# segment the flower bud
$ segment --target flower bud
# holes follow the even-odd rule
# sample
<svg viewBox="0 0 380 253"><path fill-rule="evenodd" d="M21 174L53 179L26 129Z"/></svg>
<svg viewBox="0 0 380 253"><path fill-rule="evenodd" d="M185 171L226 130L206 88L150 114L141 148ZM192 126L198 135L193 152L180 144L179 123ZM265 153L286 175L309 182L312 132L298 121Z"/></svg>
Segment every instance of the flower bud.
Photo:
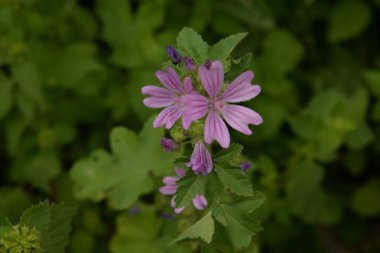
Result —
<svg viewBox="0 0 380 253"><path fill-rule="evenodd" d="M161 144L165 152L171 152L178 148L178 146L174 141L173 139L163 137L161 140Z"/></svg>
<svg viewBox="0 0 380 253"><path fill-rule="evenodd" d="M182 59L181 55L179 54L175 48L171 45L170 45L166 47L168 48L167 49L168 57L171 59L172 63L176 65L181 63Z"/></svg>
<svg viewBox="0 0 380 253"><path fill-rule="evenodd" d="M185 59L185 65L187 69L191 71L192 70L193 70L197 67L193 60L191 58L187 57Z"/></svg>
<svg viewBox="0 0 380 253"><path fill-rule="evenodd" d="M209 59L206 59L204 66L209 70L210 70L212 63Z"/></svg>

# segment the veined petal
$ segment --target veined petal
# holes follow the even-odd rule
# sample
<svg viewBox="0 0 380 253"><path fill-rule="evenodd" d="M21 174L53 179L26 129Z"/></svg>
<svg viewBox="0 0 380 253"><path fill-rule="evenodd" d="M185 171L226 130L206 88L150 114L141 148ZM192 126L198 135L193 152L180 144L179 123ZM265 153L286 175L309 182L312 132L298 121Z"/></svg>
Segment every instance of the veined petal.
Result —
<svg viewBox="0 0 380 253"><path fill-rule="evenodd" d="M162 88L162 87L147 85L149 86L143 86L141 90L142 94L147 95L154 97L167 98L172 98L174 99L177 95L173 92L165 88Z"/></svg>
<svg viewBox="0 0 380 253"><path fill-rule="evenodd" d="M184 90L183 89L180 79L178 75L173 69L169 67L167 70L168 74L163 71L156 71L156 76L163 85L168 89L176 93L182 94Z"/></svg>
<svg viewBox="0 0 380 253"><path fill-rule="evenodd" d="M249 128L248 126L249 124L258 125L262 123L263 121L262 117L256 112L246 107L235 105L226 104L224 108L222 110L222 114L224 118L229 125L236 130L248 135L252 134L252 132Z"/></svg>
<svg viewBox="0 0 380 253"><path fill-rule="evenodd" d="M240 102L249 100L257 96L261 91L261 87L258 85L251 85L251 81L253 80L253 72L249 71L243 73L234 80L227 88L223 94L220 98L227 102Z"/></svg>
<svg viewBox="0 0 380 253"><path fill-rule="evenodd" d="M213 165L211 156L204 143L204 142L196 142L193 152L191 156L191 159L187 166L191 166L193 171L197 174L202 173L203 175L207 175L208 174L212 171Z"/></svg>
<svg viewBox="0 0 380 253"><path fill-rule="evenodd" d="M175 105L171 105L162 110L156 118L153 123L153 127L157 128L162 126L165 125L165 128L170 129L178 119L181 116L182 112L181 108Z"/></svg>
<svg viewBox="0 0 380 253"><path fill-rule="evenodd" d="M148 107L155 108L160 108L169 106L169 105L173 104L175 97L176 99L176 94L171 91L164 88L159 87L155 86L146 86L142 88L142 94L146 95L150 95L152 97L146 98L144 100L144 105Z"/></svg>
<svg viewBox="0 0 380 253"><path fill-rule="evenodd" d="M222 63L219 61L215 61L213 62L212 62L210 70L203 66L199 66L199 75L201 82L209 95L209 96L213 98L216 97L224 81L224 72Z"/></svg>
<svg viewBox="0 0 380 253"><path fill-rule="evenodd" d="M185 77L183 82L184 86L185 93L188 94L192 93L193 89L192 83L190 78L189 77Z"/></svg>
<svg viewBox="0 0 380 253"><path fill-rule="evenodd" d="M151 97L149 98L145 98L143 101L144 105L151 108L161 108L169 106L173 104L173 100L172 99L160 98L155 97Z"/></svg>
<svg viewBox="0 0 380 253"><path fill-rule="evenodd" d="M224 148L228 148L228 147L230 143L230 136L226 125L222 119L217 113L215 110L210 110L205 122L205 128L204 137L206 142L210 144L214 139L217 140L220 145Z"/></svg>
<svg viewBox="0 0 380 253"><path fill-rule="evenodd" d="M184 129L189 129L190 126L192 122L201 118L207 113L209 100L205 97L201 95L197 94L192 94L185 96L183 99L184 104L186 104L186 109L183 113L182 122Z"/></svg>

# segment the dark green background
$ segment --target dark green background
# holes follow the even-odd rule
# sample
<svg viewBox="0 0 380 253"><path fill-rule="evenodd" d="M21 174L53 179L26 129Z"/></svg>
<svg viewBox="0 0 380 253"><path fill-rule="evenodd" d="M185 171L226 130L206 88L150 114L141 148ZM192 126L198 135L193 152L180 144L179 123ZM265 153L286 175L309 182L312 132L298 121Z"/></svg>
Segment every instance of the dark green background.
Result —
<svg viewBox="0 0 380 253"><path fill-rule="evenodd" d="M147 244L165 235L172 240L186 221L185 217L163 222L157 215L168 202L156 194L161 182L159 177L154 192L141 197L142 212L137 220L102 203L74 199L69 171L74 162L86 156L95 148L108 147L108 136L112 127L120 125L139 131L147 118L157 111L143 107L140 87L149 84L159 84L153 74L167 58L166 45L175 43L176 34L185 26L194 28L211 44L233 33L250 32L234 53L236 57L252 52L252 69L255 73L254 82L262 86L262 95L246 104L260 113L265 120L261 126L253 128L254 134L248 137L234 133L235 140L245 146L244 154L254 163L249 174L255 187L267 195L266 203L258 212L265 230L254 238L254 244L245 252L303 252L372 253L380 251L380 181L378 173L380 162L380 0L342 0L338 1L318 0L220 0L175 1L163 0L140 1L114 0L0 0L0 209L15 222L23 210L33 203L45 198L79 207L69 248L70 252L127 252L120 242L131 241L137 245L133 252L151 252L138 246L139 243ZM136 238L122 231L123 226L143 229L144 236ZM192 245L186 245L170 252L188 252Z"/></svg>

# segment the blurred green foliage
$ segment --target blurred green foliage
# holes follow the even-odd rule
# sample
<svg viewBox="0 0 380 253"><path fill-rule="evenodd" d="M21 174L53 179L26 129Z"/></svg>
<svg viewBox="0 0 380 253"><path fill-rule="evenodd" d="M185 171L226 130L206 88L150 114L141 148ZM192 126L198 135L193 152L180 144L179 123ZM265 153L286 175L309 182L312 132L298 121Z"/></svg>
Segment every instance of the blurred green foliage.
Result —
<svg viewBox="0 0 380 253"><path fill-rule="evenodd" d="M0 0L0 210L15 224L23 211L31 204L46 198L78 207L68 251L73 253L102 252L221 252L233 251L219 239L218 244L200 248L191 242L168 245L179 233L185 231L200 218L191 209L173 219L167 219L173 213L168 206L169 200L157 193L162 175L173 174L172 167L166 167L157 141L164 130L139 131L154 111L142 105L141 86L158 83L153 74L167 58L165 46L175 43L178 32L185 26L194 28L211 44L229 35L248 32L248 36L234 51L234 59L251 52L254 81L262 86L262 95L247 104L263 116L264 124L255 128L252 137L235 133L234 139L245 146L244 155L253 162L253 168L247 173L256 188L266 195L265 204L254 212L265 228L243 252L378 252L380 182L378 173L380 149L380 2L376 0L305 0L299 1L227 0L215 1L209 0L179 1L157 0ZM122 182L137 178L143 181L135 181L139 194L130 197ZM68 173L78 173L92 184L78 185ZM126 159L137 167L135 171L122 171ZM117 183L108 176L111 171L121 171ZM128 135L129 143L116 143L118 135ZM104 160L104 167L94 167L91 158ZM144 160L143 150L156 157L154 161ZM114 198L129 199L121 206L115 205ZM106 192L108 184L118 185L115 192ZM211 227L206 216L198 226ZM131 204L135 205L126 211L115 210ZM247 234L258 228L251 222ZM123 126L112 131L110 148L109 133L114 126ZM231 206L231 216L240 214ZM234 239L244 245L244 236ZM88 198L101 202L96 203L81 199ZM91 150L106 148L91 155ZM89 156L73 167L74 162ZM231 225L230 232L240 227ZM232 39L238 42L240 34ZM220 45L220 50L229 50ZM207 230L203 236L208 239Z"/></svg>

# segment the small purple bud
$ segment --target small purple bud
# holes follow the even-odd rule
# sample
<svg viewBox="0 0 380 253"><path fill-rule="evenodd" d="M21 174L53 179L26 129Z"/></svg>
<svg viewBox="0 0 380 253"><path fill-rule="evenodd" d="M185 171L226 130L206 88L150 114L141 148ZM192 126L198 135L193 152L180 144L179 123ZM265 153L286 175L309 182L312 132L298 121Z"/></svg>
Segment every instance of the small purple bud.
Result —
<svg viewBox="0 0 380 253"><path fill-rule="evenodd" d="M170 138L165 138L164 136L161 140L161 144L165 152L171 152L176 149L178 148L178 146L174 141L174 140Z"/></svg>
<svg viewBox="0 0 380 253"><path fill-rule="evenodd" d="M209 70L210 70L212 63L209 59L206 59L204 66Z"/></svg>
<svg viewBox="0 0 380 253"><path fill-rule="evenodd" d="M251 165L252 164L248 161L245 162L240 165L240 166L242 170L244 175L245 175L247 170L250 169Z"/></svg>
<svg viewBox="0 0 380 253"><path fill-rule="evenodd" d="M171 45L170 45L166 47L168 48L167 49L168 57L171 59L172 63L176 65L181 63L182 59L181 55L179 54L175 48Z"/></svg>
<svg viewBox="0 0 380 253"><path fill-rule="evenodd" d="M208 204L207 200L206 199L203 195L197 195L192 201L193 204L195 208L199 210L203 210Z"/></svg>
<svg viewBox="0 0 380 253"><path fill-rule="evenodd" d="M203 175L207 175L208 174L212 171L213 165L212 161L211 156L204 143L205 142L197 142L195 145L194 150L191 156L191 161L186 164L189 168L191 166L193 171L197 174L202 173Z"/></svg>
<svg viewBox="0 0 380 253"><path fill-rule="evenodd" d="M185 59L185 65L187 69L191 71L192 70L193 70L197 67L193 60L191 58L187 57Z"/></svg>

